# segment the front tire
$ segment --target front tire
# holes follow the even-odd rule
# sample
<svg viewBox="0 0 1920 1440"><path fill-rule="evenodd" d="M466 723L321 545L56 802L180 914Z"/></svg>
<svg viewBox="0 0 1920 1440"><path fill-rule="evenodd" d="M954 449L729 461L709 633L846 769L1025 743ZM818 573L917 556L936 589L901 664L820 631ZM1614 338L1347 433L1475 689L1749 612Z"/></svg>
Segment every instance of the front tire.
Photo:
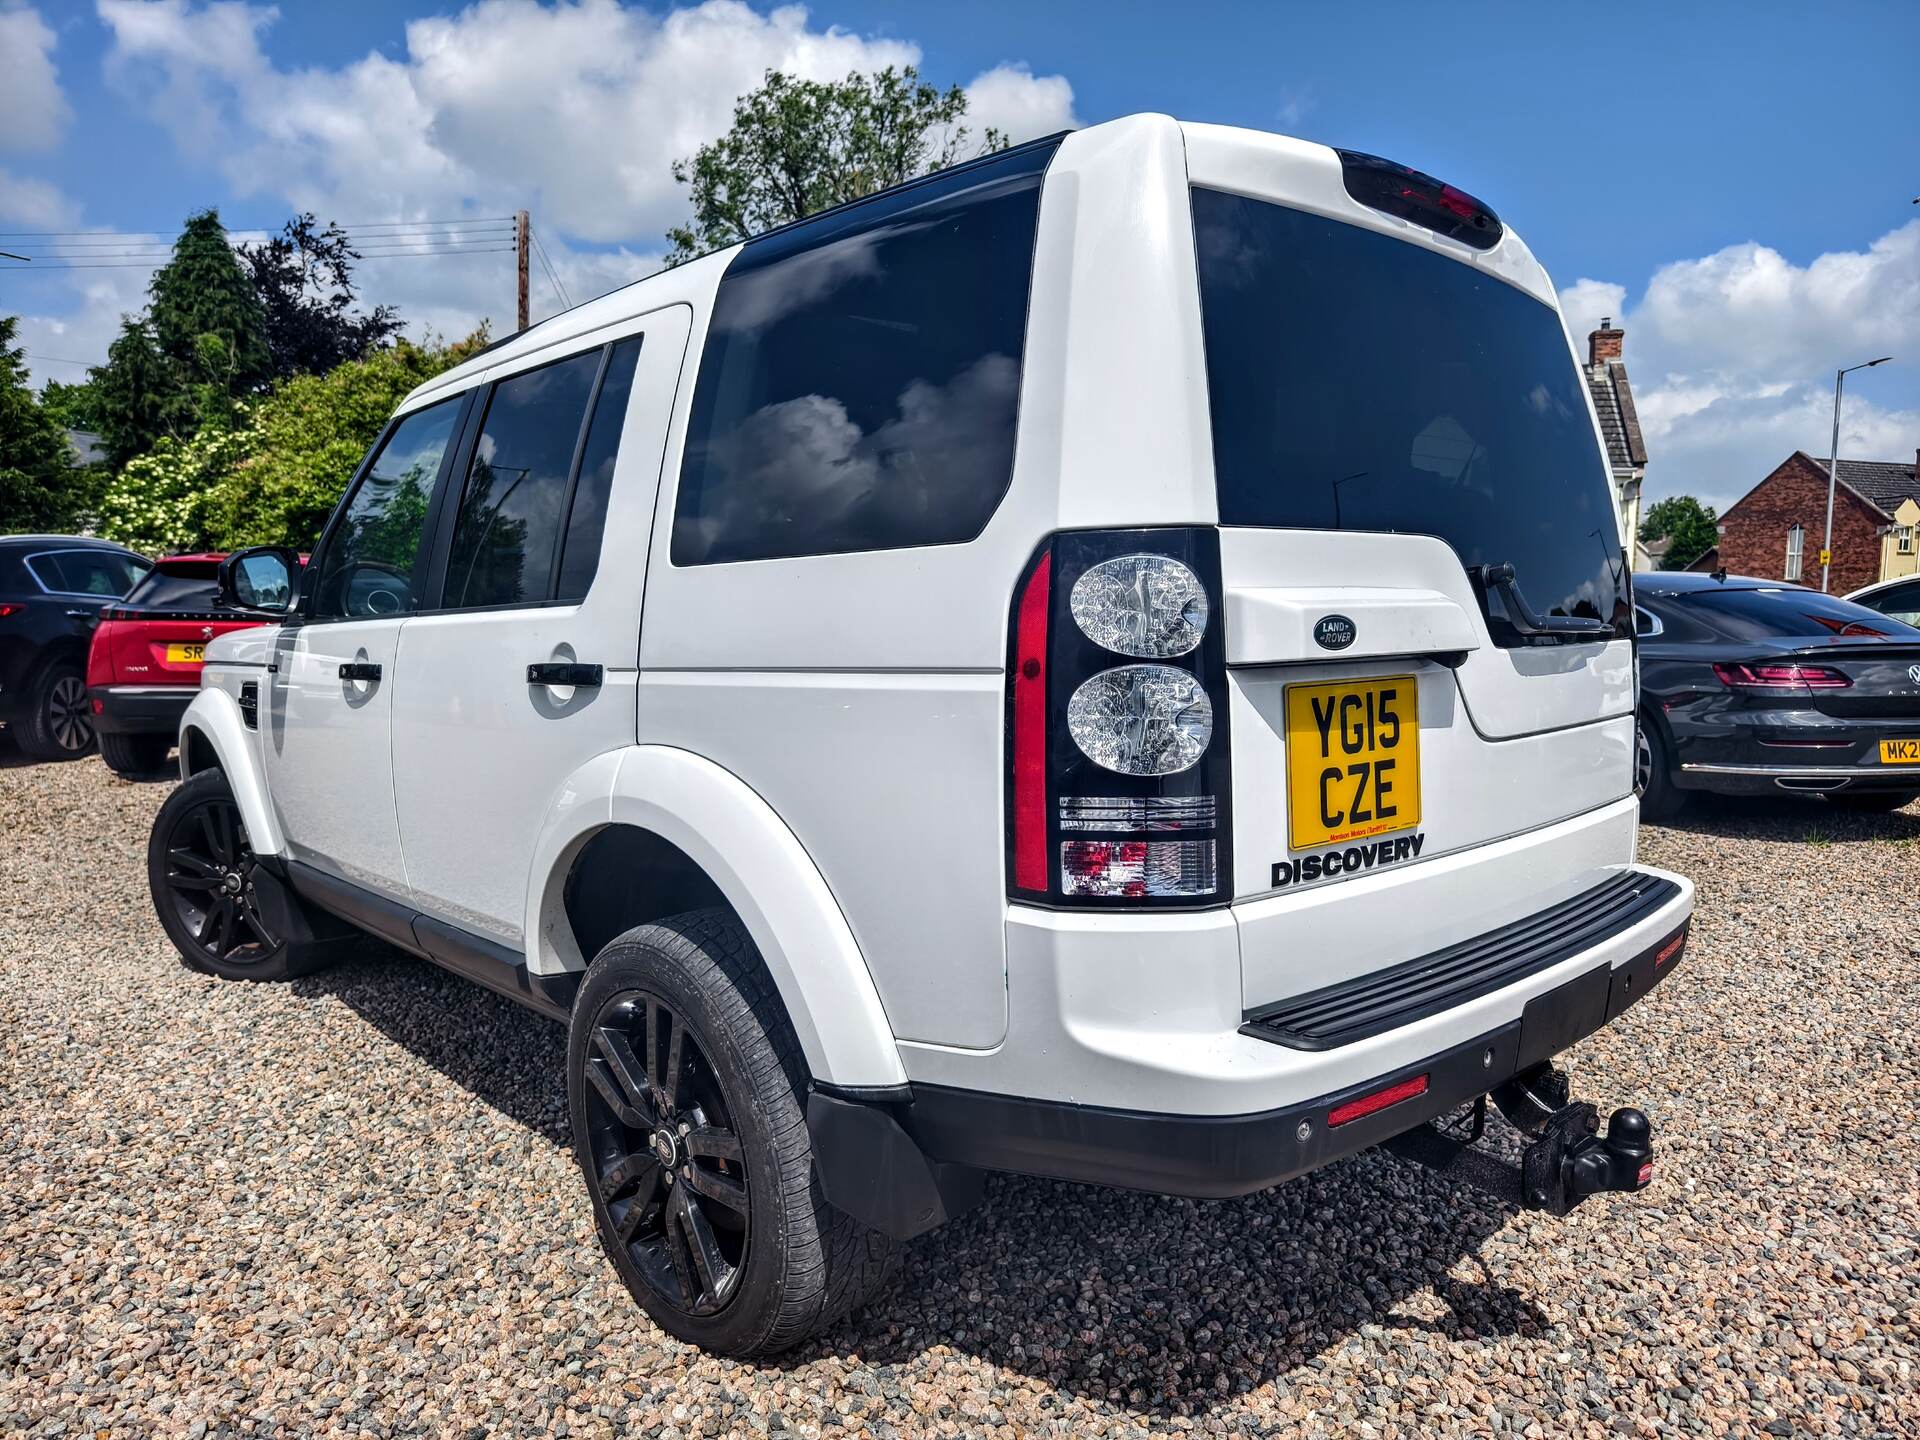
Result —
<svg viewBox="0 0 1920 1440"><path fill-rule="evenodd" d="M161 805L149 837L148 862L150 893L163 928L188 966L227 979L282 981L311 972L325 962L316 945L289 942L263 916L258 889L275 881L261 874L228 782L221 770L208 768L182 783Z"/></svg>
<svg viewBox="0 0 1920 1440"><path fill-rule="evenodd" d="M79 758L93 748L95 739L90 702L81 669L73 662L57 662L45 668L32 684L23 716L15 728L18 745L29 758L38 761L53 761Z"/></svg>
<svg viewBox="0 0 1920 1440"><path fill-rule="evenodd" d="M97 737L102 760L115 773L132 779L156 774L164 767L173 745L172 737L164 734L123 734L100 732Z"/></svg>
<svg viewBox="0 0 1920 1440"><path fill-rule="evenodd" d="M602 1246L632 1295L662 1329L706 1350L737 1356L763 1356L789 1348L861 1304L886 1277L894 1244L827 1203L816 1181L805 1115L806 1067L796 1038L749 937L729 911L710 908L629 930L599 952L575 1001L568 1045L568 1090L576 1156L587 1182Z"/></svg>

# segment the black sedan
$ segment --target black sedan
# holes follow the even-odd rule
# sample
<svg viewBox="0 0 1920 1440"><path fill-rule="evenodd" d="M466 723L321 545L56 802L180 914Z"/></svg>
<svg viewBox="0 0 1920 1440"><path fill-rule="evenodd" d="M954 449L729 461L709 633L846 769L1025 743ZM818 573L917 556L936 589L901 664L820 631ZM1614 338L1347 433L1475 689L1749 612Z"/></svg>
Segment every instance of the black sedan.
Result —
<svg viewBox="0 0 1920 1440"><path fill-rule="evenodd" d="M16 535L0 537L0 717L29 759L44 760L71 758L88 752L96 740L83 669L90 635L101 608L124 597L152 564L142 556L109 542L80 537Z"/></svg>
<svg viewBox="0 0 1920 1440"><path fill-rule="evenodd" d="M1787 792L1817 794L1853 808L1890 812L1920 796L1920 630L1865 607L1789 583L1735 576L1664 572L1634 577L1641 696L1639 774L1643 814L1653 819L1677 811L1691 790L1747 795Z"/></svg>

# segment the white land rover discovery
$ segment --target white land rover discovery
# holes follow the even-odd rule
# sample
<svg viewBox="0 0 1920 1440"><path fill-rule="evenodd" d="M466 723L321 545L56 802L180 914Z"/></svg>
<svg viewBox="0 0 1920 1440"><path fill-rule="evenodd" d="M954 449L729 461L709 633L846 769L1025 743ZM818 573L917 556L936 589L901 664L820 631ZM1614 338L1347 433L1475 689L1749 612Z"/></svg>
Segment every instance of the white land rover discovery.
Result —
<svg viewBox="0 0 1920 1440"><path fill-rule="evenodd" d="M217 640L181 733L184 782L159 812L149 862L159 919L189 962L226 977L286 978L359 930L454 969L569 1025L569 1100L578 1156L607 1253L640 1303L670 1332L716 1350L761 1354L798 1341L869 1294L898 1243L964 1208L995 1169L1204 1197L1244 1195L1383 1141L1557 1213L1594 1191L1639 1189L1652 1173L1646 1117L1623 1108L1605 1130L1547 1061L1670 974L1689 924L1690 884L1635 864L1634 672L1629 579L1594 416L1545 272L1485 205L1405 166L1294 140L1143 115L994 154L656 275L517 334L411 394L352 479L299 584L288 552L246 551L227 563L233 597L286 619ZM1471 1147L1489 1095L1535 1139L1518 1167Z"/></svg>

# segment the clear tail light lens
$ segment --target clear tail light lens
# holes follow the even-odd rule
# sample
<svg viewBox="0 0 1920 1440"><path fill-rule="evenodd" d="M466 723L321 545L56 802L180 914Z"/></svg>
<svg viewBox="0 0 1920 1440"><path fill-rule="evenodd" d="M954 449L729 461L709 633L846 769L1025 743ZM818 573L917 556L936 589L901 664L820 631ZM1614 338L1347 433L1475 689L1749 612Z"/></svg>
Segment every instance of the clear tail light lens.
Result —
<svg viewBox="0 0 1920 1440"><path fill-rule="evenodd" d="M1211 526L1147 530L1061 533L1042 546L1020 582L1008 621L1008 892L1027 903L1130 907L1215 905L1230 901L1230 788L1226 667L1219 614L1219 540ZM1152 663L1114 663L1119 655Z"/></svg>
<svg viewBox="0 0 1920 1440"><path fill-rule="evenodd" d="M1200 644L1211 610L1203 585L1190 567L1164 555L1137 553L1098 562L1073 582L1069 609L1082 632L1102 648L1130 657L1157 659L1186 655Z"/></svg>
<svg viewBox="0 0 1920 1440"><path fill-rule="evenodd" d="M1109 669L1086 680L1074 692L1068 704L1068 731L1082 752L1098 765L1121 774L1147 776L1171 775L1195 766L1212 737L1213 709L1205 690L1190 672L1170 666L1141 664Z"/></svg>

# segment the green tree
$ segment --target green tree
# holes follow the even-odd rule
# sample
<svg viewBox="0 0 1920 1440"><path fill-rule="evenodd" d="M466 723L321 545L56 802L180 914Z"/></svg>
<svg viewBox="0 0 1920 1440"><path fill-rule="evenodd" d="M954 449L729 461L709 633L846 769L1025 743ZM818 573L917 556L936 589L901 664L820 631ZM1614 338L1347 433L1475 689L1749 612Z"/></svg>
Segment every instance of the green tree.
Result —
<svg viewBox="0 0 1920 1440"><path fill-rule="evenodd" d="M90 378L80 382L47 381L40 392L40 403L43 410L62 428L97 433L100 428L98 412L98 393L95 381Z"/></svg>
<svg viewBox="0 0 1920 1440"><path fill-rule="evenodd" d="M149 288L149 322L157 345L188 382L201 421L226 417L232 402L262 386L272 374L264 308L250 276L230 244L215 209L190 215L167 263L155 272Z"/></svg>
<svg viewBox="0 0 1920 1440"><path fill-rule="evenodd" d="M691 223L668 231L671 265L968 158L971 133L962 122L968 106L965 92L955 85L944 92L922 81L911 66L826 83L799 79L769 69L761 86L737 100L731 130L673 166L674 179L688 186L694 214ZM1009 143L1001 133L988 127L971 153L1003 149Z"/></svg>
<svg viewBox="0 0 1920 1440"><path fill-rule="evenodd" d="M1713 507L1704 505L1693 496L1681 495L1660 500L1645 510L1639 530L1639 537L1643 543L1669 538L1669 544L1660 564L1664 570L1682 570L1718 543L1717 517Z"/></svg>
<svg viewBox="0 0 1920 1440"><path fill-rule="evenodd" d="M87 498L83 477L73 466L63 428L46 413L28 386L24 350L15 344L18 316L0 316L0 533L26 531L62 531L74 528L82 518Z"/></svg>
<svg viewBox="0 0 1920 1440"><path fill-rule="evenodd" d="M107 364L88 373L95 392L99 432L111 466L118 470L134 457L149 452L162 437L182 438L191 432L195 418L192 399L180 371L161 350L150 327L141 319L123 316L121 333L109 347Z"/></svg>

